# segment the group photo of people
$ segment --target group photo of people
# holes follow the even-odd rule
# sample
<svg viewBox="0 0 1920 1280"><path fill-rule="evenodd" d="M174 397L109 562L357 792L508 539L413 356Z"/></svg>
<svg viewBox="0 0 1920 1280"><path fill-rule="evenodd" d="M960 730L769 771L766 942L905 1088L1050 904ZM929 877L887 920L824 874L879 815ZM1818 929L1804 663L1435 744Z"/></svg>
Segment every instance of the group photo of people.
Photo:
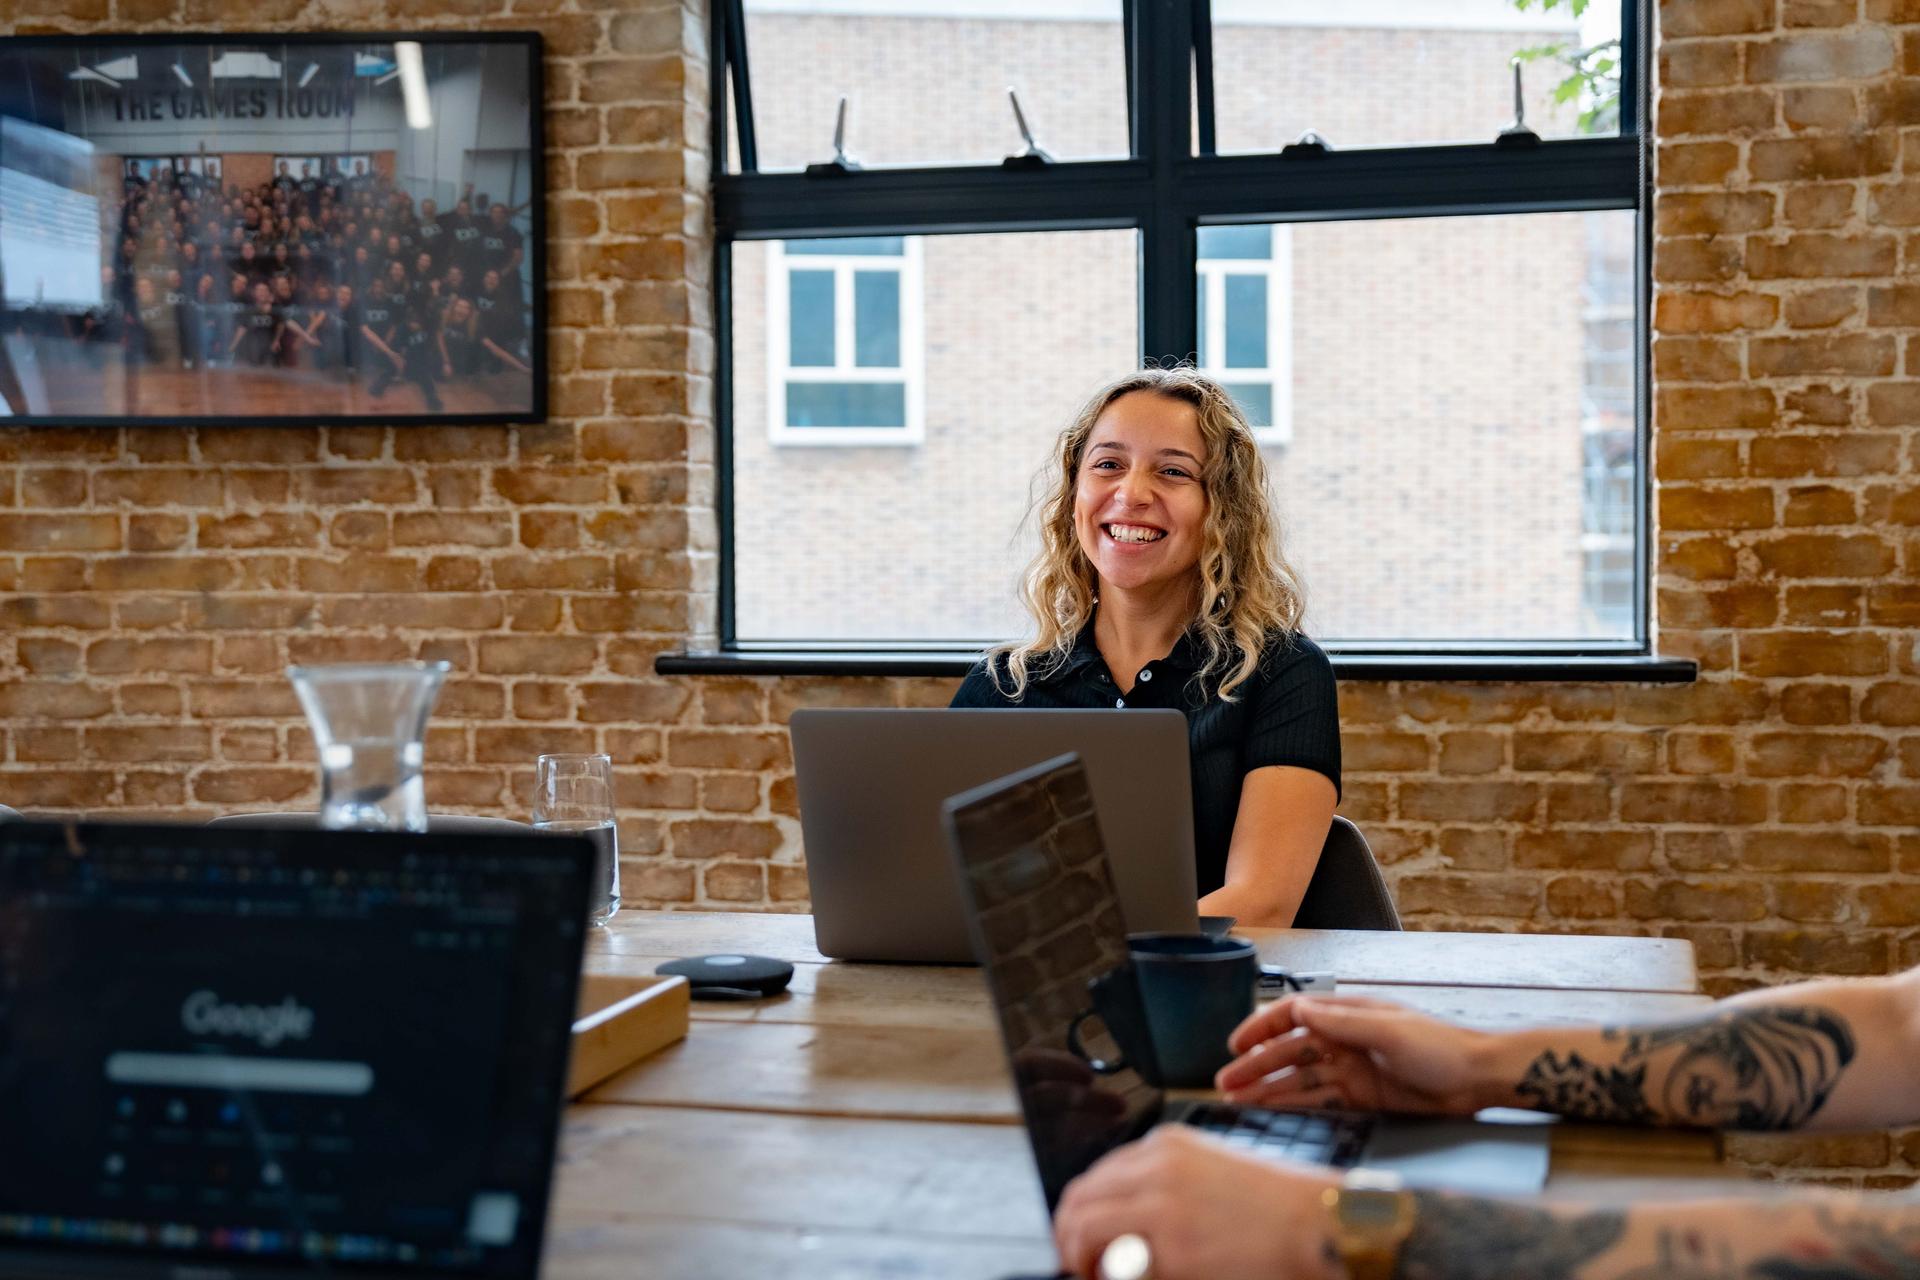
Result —
<svg viewBox="0 0 1920 1280"><path fill-rule="evenodd" d="M252 187L222 185L217 157L198 170L189 162L127 160L116 247L101 271L101 304L63 321L89 365L121 361L129 371L308 371L359 388L380 407L411 413L445 411L444 389L493 382L497 374L530 381L524 235L511 224L516 210L468 187L449 210L399 191L361 157L345 172L336 159L277 159L272 179Z"/></svg>
<svg viewBox="0 0 1920 1280"><path fill-rule="evenodd" d="M430 48L411 103L392 46L313 45L238 50L160 46L83 52L68 64L23 58L23 74L59 91L32 97L33 119L11 119L0 168L0 362L18 383L4 407L18 417L368 417L529 415L536 407L537 188L530 118L523 113L477 119L470 108L483 94L523 95L530 64L519 48L447 45Z"/></svg>

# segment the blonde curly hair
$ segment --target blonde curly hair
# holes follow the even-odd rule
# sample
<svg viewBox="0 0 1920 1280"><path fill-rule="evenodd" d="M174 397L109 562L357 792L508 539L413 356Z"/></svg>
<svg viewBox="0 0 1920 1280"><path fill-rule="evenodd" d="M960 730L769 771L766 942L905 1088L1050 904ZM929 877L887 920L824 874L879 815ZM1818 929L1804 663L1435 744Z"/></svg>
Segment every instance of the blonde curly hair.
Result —
<svg viewBox="0 0 1920 1280"><path fill-rule="evenodd" d="M1187 365L1143 368L1112 381L1092 396L1057 440L1052 461L1042 471L1040 483L1055 472L1051 493L1036 503L1032 516L1040 528L1041 549L1025 573L1020 595L1036 626L1031 639L996 646L988 652L988 672L1008 698L1022 698L1034 670L1064 663L1094 612L1097 575L1080 547L1073 521L1077 478L1092 430L1107 408L1122 397L1142 390L1193 406L1206 452L1201 476L1206 502L1196 596L1196 616L1188 625L1203 655L1198 680L1224 671L1218 695L1227 702L1253 674L1273 632L1297 633L1306 610L1302 580L1282 555L1264 461L1243 413L1220 384Z"/></svg>

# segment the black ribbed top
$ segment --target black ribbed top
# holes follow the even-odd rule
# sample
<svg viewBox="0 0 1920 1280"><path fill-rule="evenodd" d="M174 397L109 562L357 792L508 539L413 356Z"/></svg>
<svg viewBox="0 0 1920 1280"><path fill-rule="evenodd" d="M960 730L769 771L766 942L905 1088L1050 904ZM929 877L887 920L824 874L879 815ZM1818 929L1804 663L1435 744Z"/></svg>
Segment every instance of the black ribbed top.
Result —
<svg viewBox="0 0 1920 1280"><path fill-rule="evenodd" d="M1228 704L1217 696L1222 675L1216 671L1204 684L1193 677L1202 660L1190 634L1183 636L1166 657L1147 664L1123 698L1096 646L1090 623L1067 659L1055 669L1032 672L1024 698L1010 700L996 686L982 661L969 673L950 704L959 708L1025 707L1080 709L1123 707L1162 707L1182 710L1188 720L1198 892L1204 895L1222 886L1244 778L1254 769L1278 764L1322 772L1339 790L1341 761L1336 687L1331 664L1322 650L1303 634L1277 634L1270 639L1254 676L1235 690L1236 700Z"/></svg>

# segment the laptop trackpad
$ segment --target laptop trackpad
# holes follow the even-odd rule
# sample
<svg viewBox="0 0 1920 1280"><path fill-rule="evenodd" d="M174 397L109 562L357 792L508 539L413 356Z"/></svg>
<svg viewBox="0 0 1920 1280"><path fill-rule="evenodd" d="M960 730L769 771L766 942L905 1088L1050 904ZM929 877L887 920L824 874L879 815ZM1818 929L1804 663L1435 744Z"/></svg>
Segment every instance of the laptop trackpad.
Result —
<svg viewBox="0 0 1920 1280"><path fill-rule="evenodd" d="M1364 1166L1397 1172L1412 1186L1490 1195L1520 1195L1537 1193L1544 1185L1548 1170L1551 1123L1487 1123L1468 1120L1397 1117L1383 1119L1376 1127L1362 1159Z"/></svg>

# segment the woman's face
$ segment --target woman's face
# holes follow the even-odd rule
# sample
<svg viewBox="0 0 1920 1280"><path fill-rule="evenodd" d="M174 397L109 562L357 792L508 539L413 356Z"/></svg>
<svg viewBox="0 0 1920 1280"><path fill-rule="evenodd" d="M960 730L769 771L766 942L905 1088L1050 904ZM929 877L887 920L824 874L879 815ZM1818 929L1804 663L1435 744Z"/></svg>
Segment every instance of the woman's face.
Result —
<svg viewBox="0 0 1920 1280"><path fill-rule="evenodd" d="M1134 391L1115 400L1098 418L1078 467L1073 522L1080 547L1093 566L1103 587L1125 590L1148 589L1187 580L1194 574L1201 551L1207 500L1201 477L1206 452L1194 406L1148 391Z"/></svg>

